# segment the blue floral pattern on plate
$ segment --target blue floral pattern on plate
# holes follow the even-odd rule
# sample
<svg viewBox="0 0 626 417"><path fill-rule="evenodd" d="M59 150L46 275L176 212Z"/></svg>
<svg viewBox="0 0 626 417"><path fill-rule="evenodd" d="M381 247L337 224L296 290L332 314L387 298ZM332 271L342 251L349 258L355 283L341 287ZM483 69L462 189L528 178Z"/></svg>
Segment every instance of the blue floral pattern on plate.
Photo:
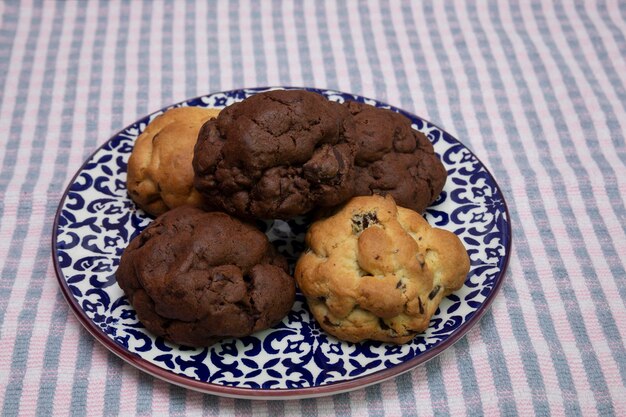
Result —
<svg viewBox="0 0 626 417"><path fill-rule="evenodd" d="M340 92L311 89L334 101L357 100L399 111L411 119L415 128L427 134L448 171L447 183L442 193L425 215L430 224L453 231L461 238L470 255L471 269L464 287L443 300L427 331L409 343L399 346L377 342L354 344L340 341L325 333L311 317L300 293L289 315L275 327L241 339L228 339L207 348L190 348L169 343L148 333L137 319L135 312L116 282L115 275L121 254L129 241L148 225L151 219L128 198L125 183L127 162L135 140L150 121L164 110L143 118L115 135L90 157L70 184L60 204L53 239L53 250L60 282L66 296L79 316L91 323L91 331L105 345L111 341L123 350L170 373L204 383L208 392L215 386L245 388L253 390L294 390L337 384L339 390L341 383L380 373L406 363L419 364L428 351L441 351L469 329L472 317L483 311L495 295L504 276L510 248L510 226L504 199L495 181L477 158L463 145L441 129L415 116L379 102ZM293 264L304 247L304 237L310 219L303 217L294 220L259 222L259 226L276 246ZM266 89L251 89L217 93L192 99L175 106L223 107Z"/></svg>

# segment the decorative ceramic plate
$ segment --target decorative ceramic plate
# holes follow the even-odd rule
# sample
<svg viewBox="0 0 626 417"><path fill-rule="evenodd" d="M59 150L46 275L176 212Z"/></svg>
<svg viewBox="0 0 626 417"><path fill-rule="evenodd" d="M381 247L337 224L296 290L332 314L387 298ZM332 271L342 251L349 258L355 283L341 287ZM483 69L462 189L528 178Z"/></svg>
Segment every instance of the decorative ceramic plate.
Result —
<svg viewBox="0 0 626 417"><path fill-rule="evenodd" d="M509 257L511 238L510 221L503 196L495 180L481 162L462 144L443 130L413 115L374 100L335 91L310 89L334 101L356 100L400 112L412 120L414 128L427 134L448 171L448 178L444 190L425 215L430 224L453 231L461 238L471 257L471 270L463 288L443 300L427 331L401 346L377 342L349 343L340 341L322 331L308 311L303 297L299 294L290 313L275 327L241 339L228 339L207 348L190 348L169 343L147 332L116 282L115 275L121 254L131 239L148 225L151 219L128 198L126 188L127 162L136 138L153 118L162 113L165 109L145 117L114 135L88 159L72 180L60 202L52 235L53 258L61 290L78 319L96 339L121 358L142 370L172 383L212 394L244 398L304 398L343 392L377 383L411 369L441 353L464 335L486 311L502 284ZM276 246L293 264L303 247L304 236L309 222L306 217L290 221L275 221L259 224ZM188 100L175 106L223 107L266 89L251 89L216 93Z"/></svg>

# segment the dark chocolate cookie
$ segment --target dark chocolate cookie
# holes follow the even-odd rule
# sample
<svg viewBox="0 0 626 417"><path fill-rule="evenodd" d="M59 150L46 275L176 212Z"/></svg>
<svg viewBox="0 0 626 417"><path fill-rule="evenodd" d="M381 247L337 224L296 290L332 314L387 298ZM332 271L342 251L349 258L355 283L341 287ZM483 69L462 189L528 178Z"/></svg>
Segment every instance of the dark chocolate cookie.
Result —
<svg viewBox="0 0 626 417"><path fill-rule="evenodd" d="M206 212L188 205L170 211L159 217L139 235L132 240L122 255L116 279L137 312L138 317L148 330L172 342L192 346L206 346L226 337L242 337L277 324L291 309L295 295L295 282L287 273L288 266L285 259L277 253L264 234L253 227L220 212Z"/></svg>
<svg viewBox="0 0 626 417"><path fill-rule="evenodd" d="M231 214L246 218L289 218L308 212L313 208L334 206L348 200L354 193L354 122L347 108L318 94L301 90L280 90L257 94L224 109L216 119L206 122L200 131L194 152L195 187L202 193L208 203Z"/></svg>
<svg viewBox="0 0 626 417"><path fill-rule="evenodd" d="M432 145L426 136L412 128L410 120L401 114L388 110L357 102L348 102L344 105L349 109L354 118L357 134L356 138L357 150L355 159L356 173L355 196L376 194L393 196L398 205L421 213L435 200L442 190L448 173L435 153Z"/></svg>

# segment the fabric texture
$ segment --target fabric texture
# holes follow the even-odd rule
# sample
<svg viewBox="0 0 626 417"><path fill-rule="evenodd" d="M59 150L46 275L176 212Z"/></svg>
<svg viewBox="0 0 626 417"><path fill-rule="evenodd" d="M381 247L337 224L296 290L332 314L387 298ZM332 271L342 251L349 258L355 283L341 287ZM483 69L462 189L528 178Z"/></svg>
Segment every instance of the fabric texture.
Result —
<svg viewBox="0 0 626 417"><path fill-rule="evenodd" d="M171 1L0 2L0 415L189 415L288 416L531 415L626 415L626 3L614 0L574 1L555 0L505 1L277 1L248 0L215 2ZM316 399L283 401L232 400L186 390L146 375L110 353L81 326L68 307L58 287L50 251L53 218L64 188L86 158L114 133L148 113L187 98L228 89L272 85L303 86L336 89L384 101L436 123L467 145L493 173L506 197L513 227L513 247L504 285L485 317L458 343L424 365L386 382L348 393Z"/></svg>

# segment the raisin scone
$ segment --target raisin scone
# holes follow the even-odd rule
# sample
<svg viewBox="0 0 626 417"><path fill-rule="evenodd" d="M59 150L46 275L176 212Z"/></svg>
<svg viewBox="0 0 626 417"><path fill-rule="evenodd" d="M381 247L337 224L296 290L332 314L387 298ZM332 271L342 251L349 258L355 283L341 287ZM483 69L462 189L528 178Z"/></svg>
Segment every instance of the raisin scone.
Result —
<svg viewBox="0 0 626 417"><path fill-rule="evenodd" d="M184 206L171 210L155 219L144 231L133 239L122 255L116 278L145 327L155 334L175 343L191 346L207 346L227 337L243 337L279 323L292 307L295 296L295 281L288 273L288 262L278 254L265 235L254 227L220 212L205 212L198 208Z"/></svg>
<svg viewBox="0 0 626 417"><path fill-rule="evenodd" d="M469 257L462 243L456 235L448 231L430 226L422 216L414 211L397 206L391 196L354 197L333 216L313 223L306 235L307 251L300 256L295 269L295 277L313 315L324 330L342 340L357 342L369 339L400 344L408 342L426 329L442 298L462 287L470 268Z"/></svg>
<svg viewBox="0 0 626 417"><path fill-rule="evenodd" d="M194 107L181 107L171 109L152 120L136 141L128 163L127 187L129 195L138 206L153 216L157 216L173 208L184 205L203 206L202 196L193 187L193 170L192 166L193 150L201 127L205 122L219 115L219 109Z"/></svg>
<svg viewBox="0 0 626 417"><path fill-rule="evenodd" d="M275 90L257 94L226 107L216 119L205 123L200 132L194 153L195 186L214 207L241 218L289 218L306 213L314 208L335 206L348 200L354 194L354 122L347 108L316 93L303 90Z"/></svg>
<svg viewBox="0 0 626 417"><path fill-rule="evenodd" d="M350 101L345 103L355 120L357 151L355 158L355 170L358 180L355 184L355 196L376 194L392 196L398 205L422 213L441 193L447 177L446 169L434 151L433 145L424 134L412 128L410 120L401 114L387 109L379 108L363 103Z"/></svg>

